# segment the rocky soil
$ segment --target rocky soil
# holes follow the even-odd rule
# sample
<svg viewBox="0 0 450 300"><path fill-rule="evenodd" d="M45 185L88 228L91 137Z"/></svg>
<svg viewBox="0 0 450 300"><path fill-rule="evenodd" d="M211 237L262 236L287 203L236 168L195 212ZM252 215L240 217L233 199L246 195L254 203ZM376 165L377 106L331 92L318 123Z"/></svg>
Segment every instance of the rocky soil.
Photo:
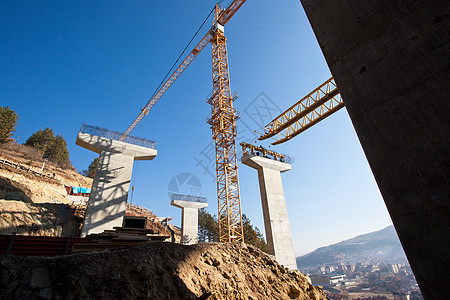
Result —
<svg viewBox="0 0 450 300"><path fill-rule="evenodd" d="M0 177L15 183L16 187L19 185L26 188L28 199L35 203L49 202L56 203L69 203L64 185L84 187L91 188L93 180L78 173L74 170L61 168L57 165L51 162L46 162L44 172L50 174L55 174L55 179L50 179L30 174L25 171L14 168L6 165L0 164ZM2 147L0 150L0 158L31 168L39 172L44 161L36 160L30 160L25 153L20 152L21 148L15 149L10 149ZM15 200L22 200L23 196L15 194L14 191L10 190L3 184L0 188L0 199Z"/></svg>
<svg viewBox="0 0 450 300"><path fill-rule="evenodd" d="M82 185L90 187L92 184L92 179L85 177L71 170L63 170L59 169L58 174L66 174L65 177L60 177L56 180L36 176L8 166L0 164L0 234L11 234L15 232L19 234L31 235L60 236L77 235L78 233L81 220L76 217L76 208L72 206L67 198L67 193L64 187L64 184ZM20 161L20 157L15 159L10 156L8 160L16 162Z"/></svg>
<svg viewBox="0 0 450 300"><path fill-rule="evenodd" d="M311 285L309 278L297 271L288 271L267 255L256 248L242 243L216 244L202 244L187 246L164 242L157 242L127 249L75 254L51 258L16 257L12 255L0 258L0 294L2 299L213 299L326 299L322 289Z"/></svg>
<svg viewBox="0 0 450 300"><path fill-rule="evenodd" d="M11 200L0 200L0 234L11 234L15 233L23 235L44 236L77 236L79 232L80 226L82 219L76 217L76 208L66 204L41 203L37 204Z"/></svg>

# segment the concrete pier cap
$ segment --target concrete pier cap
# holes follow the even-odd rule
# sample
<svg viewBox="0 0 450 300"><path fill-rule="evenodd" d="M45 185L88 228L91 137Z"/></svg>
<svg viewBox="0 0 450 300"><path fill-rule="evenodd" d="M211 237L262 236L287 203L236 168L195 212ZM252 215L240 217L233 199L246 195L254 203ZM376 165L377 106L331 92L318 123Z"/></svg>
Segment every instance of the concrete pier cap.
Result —
<svg viewBox="0 0 450 300"><path fill-rule="evenodd" d="M261 156L249 154L242 156L241 161L242 163L255 169L267 168L278 171L281 173L292 169L291 165L290 164L266 158Z"/></svg>
<svg viewBox="0 0 450 300"><path fill-rule="evenodd" d="M81 236L84 237L89 234L100 233L108 229L110 230L117 226L122 226L125 213L134 160L152 160L157 154L154 142L134 137L127 137L124 142L118 140L123 134L84 124L77 137L76 144L87 149L100 154L99 159L99 163L94 180L82 229Z"/></svg>
<svg viewBox="0 0 450 300"><path fill-rule="evenodd" d="M88 133L79 132L77 137L76 144L82 147L92 151L99 154L103 151L133 157L133 160L152 160L157 154L157 150L127 143L110 139L104 137L92 135Z"/></svg>
<svg viewBox="0 0 450 300"><path fill-rule="evenodd" d="M173 199L171 202L171 205L182 209L182 244L190 245L198 243L198 210L207 207L208 203L201 202L197 202Z"/></svg>
<svg viewBox="0 0 450 300"><path fill-rule="evenodd" d="M287 171L291 169L291 165L283 162L268 158L251 154L246 154L241 158L241 162L257 170L260 189L264 221L268 250L268 254L273 255L279 263L292 270L297 269L293 244L283 188L280 173Z"/></svg>

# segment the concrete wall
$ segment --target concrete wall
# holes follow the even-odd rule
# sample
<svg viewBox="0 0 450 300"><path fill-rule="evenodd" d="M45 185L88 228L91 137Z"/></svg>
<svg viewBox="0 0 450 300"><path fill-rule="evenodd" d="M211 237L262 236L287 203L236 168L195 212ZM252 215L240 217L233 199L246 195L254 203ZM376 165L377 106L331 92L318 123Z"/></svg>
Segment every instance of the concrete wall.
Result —
<svg viewBox="0 0 450 300"><path fill-rule="evenodd" d="M291 165L266 158L249 154L245 156L241 159L242 163L254 168L258 171L258 176L266 235L268 250L268 254L273 255L279 263L290 269L297 269L293 244L282 182L280 172L284 172L291 169Z"/></svg>
<svg viewBox="0 0 450 300"><path fill-rule="evenodd" d="M448 281L450 273L450 146L450 103L448 92L450 85L450 26L449 19L450 5L448 1L378 0L361 1L337 0L333 1L301 0L327 62L344 99L345 104L406 254L425 298L430 299L448 299L450 292Z"/></svg>

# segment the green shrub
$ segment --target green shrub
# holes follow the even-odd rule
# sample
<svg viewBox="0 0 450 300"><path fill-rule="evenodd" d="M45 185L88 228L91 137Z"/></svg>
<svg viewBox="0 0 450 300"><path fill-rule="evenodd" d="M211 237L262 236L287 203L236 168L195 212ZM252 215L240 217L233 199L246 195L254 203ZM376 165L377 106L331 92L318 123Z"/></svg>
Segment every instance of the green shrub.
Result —
<svg viewBox="0 0 450 300"><path fill-rule="evenodd" d="M39 151L42 151L44 157L51 161L59 164L66 167L70 165L69 154L67 147L67 143L61 135L56 135L55 137L53 130L49 128L43 129L45 130L40 129L39 131L32 134L27 140L24 145L30 146Z"/></svg>
<svg viewBox="0 0 450 300"><path fill-rule="evenodd" d="M0 107L0 143L3 144L7 143L13 140L12 138L13 136L13 132L15 132L15 127L17 122L19 118L17 114L7 106L5 107Z"/></svg>

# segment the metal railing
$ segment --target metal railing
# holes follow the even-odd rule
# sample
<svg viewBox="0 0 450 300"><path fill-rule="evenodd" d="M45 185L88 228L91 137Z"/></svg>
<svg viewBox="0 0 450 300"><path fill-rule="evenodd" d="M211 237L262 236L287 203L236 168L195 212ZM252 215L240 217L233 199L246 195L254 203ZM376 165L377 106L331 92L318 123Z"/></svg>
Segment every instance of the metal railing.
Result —
<svg viewBox="0 0 450 300"><path fill-rule="evenodd" d="M260 156L285 163L289 163L293 162L293 159L289 156L284 155L286 154L282 154L263 148L261 145L260 147L250 144L243 142L239 143L242 147L243 155L251 154L254 155Z"/></svg>
<svg viewBox="0 0 450 300"><path fill-rule="evenodd" d="M21 165L21 164L6 160L2 158L0 158L0 165L6 165L12 167L13 167L19 170L26 171L26 173L31 174L42 177L47 177L45 178L52 179L58 181L58 179L57 179L50 173L45 172L45 173L41 171L37 171L27 166ZM13 176L14 178L14 173Z"/></svg>
<svg viewBox="0 0 450 300"><path fill-rule="evenodd" d="M207 203L206 197L193 196L189 195L177 194L172 194L172 200L178 200L185 201L196 202Z"/></svg>
<svg viewBox="0 0 450 300"><path fill-rule="evenodd" d="M81 127L80 132L107 138L118 141L123 135L123 133L102 128L101 127L88 125L83 123ZM156 149L156 142L142 138L132 136L128 136L123 140L123 142L152 149Z"/></svg>

